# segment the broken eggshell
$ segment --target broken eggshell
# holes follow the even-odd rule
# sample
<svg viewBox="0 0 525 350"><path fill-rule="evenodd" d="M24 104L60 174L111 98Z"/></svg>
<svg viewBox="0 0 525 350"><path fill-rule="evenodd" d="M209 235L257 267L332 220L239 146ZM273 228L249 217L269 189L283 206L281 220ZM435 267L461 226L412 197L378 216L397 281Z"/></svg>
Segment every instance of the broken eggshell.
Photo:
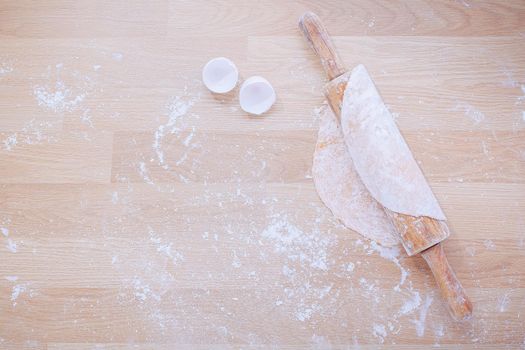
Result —
<svg viewBox="0 0 525 350"><path fill-rule="evenodd" d="M237 84L239 73L234 63L226 57L218 57L209 61L204 67L202 73L202 78L205 85L209 90L215 93L226 93L232 90Z"/></svg>
<svg viewBox="0 0 525 350"><path fill-rule="evenodd" d="M251 114L260 115L269 110L276 101L276 94L271 84L265 79L259 76L253 76L244 81L245 82L241 85L239 98L241 107L244 111Z"/></svg>

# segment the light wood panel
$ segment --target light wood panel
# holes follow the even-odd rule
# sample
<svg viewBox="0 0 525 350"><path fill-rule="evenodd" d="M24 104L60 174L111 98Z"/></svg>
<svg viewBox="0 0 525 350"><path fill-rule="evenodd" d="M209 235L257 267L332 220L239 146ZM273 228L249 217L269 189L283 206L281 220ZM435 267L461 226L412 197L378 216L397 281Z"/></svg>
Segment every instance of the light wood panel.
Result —
<svg viewBox="0 0 525 350"><path fill-rule="evenodd" d="M140 349L307 348L418 349L432 346L455 349L518 349L525 342L525 218L525 133L525 2L521 1L248 1L61 1L3 1L0 14L0 349ZM306 10L315 10L327 25L347 66L366 64L449 218L452 235L444 244L448 257L475 304L473 321L459 325L450 320L428 270L420 257L407 258L401 251L381 249L339 224L317 198L310 171L325 80L320 66L297 29L297 19ZM201 66L213 56L227 56L235 61L243 78L261 74L274 85L279 100L265 117L249 117L238 108L237 91L224 96L211 95L200 82Z"/></svg>

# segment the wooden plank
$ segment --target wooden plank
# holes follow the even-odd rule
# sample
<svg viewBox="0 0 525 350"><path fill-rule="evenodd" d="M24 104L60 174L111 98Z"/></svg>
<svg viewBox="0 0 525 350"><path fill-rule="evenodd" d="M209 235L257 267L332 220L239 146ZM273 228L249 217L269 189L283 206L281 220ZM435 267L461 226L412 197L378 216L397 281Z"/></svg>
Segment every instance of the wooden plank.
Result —
<svg viewBox="0 0 525 350"><path fill-rule="evenodd" d="M250 343L247 335L250 331L259 340L259 344L280 343L298 346L310 344L309 329L300 325L316 326L315 317L305 322L289 319L289 312L295 312L293 305L282 304L277 308L271 294L267 299L262 295L265 291L254 293L245 290L227 291L216 289L208 292L202 289L192 290L173 288L162 296L162 302L147 299L137 304L117 290L77 289L43 289L38 299L34 298L25 304L22 300L16 308L7 311L11 321L7 326L12 335L22 337L30 331L24 320L31 315L40 319L41 328L33 330L33 339L40 341L57 342L120 343L125 342L150 343L157 339L172 344L193 342L197 344L216 344L227 343L231 346L239 346ZM446 334L443 338L443 346L447 345L449 339L468 340L468 330L486 327L485 317L490 317L506 323L506 327L483 335L482 344L503 344L521 334L507 331L521 327L521 320L510 312L497 312L497 300L502 291L495 289L471 289L472 296L481 302L475 314L476 319L470 326L448 323L446 318L439 315L438 310L445 311L444 306L434 299L427 320L426 338L410 338L415 326L409 321L419 319L418 314L397 316L407 322L405 326L395 330L396 335L405 339L405 345L433 345L434 332L442 326ZM332 319L332 324L317 324L317 331L333 339L346 339L348 332L361 344L366 345L380 341L371 329L361 329L361 320L347 317L350 311L367 312L359 305L369 303L369 308L376 312L391 313L402 306L396 294L384 291L384 300L391 300L390 304L378 305L368 297L358 295L350 290L347 297L326 308ZM508 304L509 308L524 308L519 296L524 290L514 290L514 296ZM260 317L272 317L274 327L260 323ZM396 322L395 317L389 320L377 317L376 322ZM254 297L261 301L258 307L248 301ZM184 327L195 327L196 332L186 331ZM199 302L199 307L191 306L194 302ZM126 334L126 329L132 330L133 334ZM331 297L324 304L330 304Z"/></svg>
<svg viewBox="0 0 525 350"><path fill-rule="evenodd" d="M0 25L0 36L23 38L28 37L48 38L53 37L68 38L75 37L110 37L149 36L157 37L166 33L167 13L168 5L166 1L158 0L146 3L141 1L119 2L92 1L86 2L81 2L54 0L36 7L31 1L19 1L7 3L2 8L0 15L3 19Z"/></svg>
<svg viewBox="0 0 525 350"><path fill-rule="evenodd" d="M112 133L103 132L65 133L49 133L38 126L29 132L2 133L0 137L10 141L9 145L0 150L0 178L2 183L83 183L87 182L106 183L110 181L112 154Z"/></svg>
<svg viewBox="0 0 525 350"><path fill-rule="evenodd" d="M385 102L396 117L401 130L413 129L454 130L507 130L518 131L525 127L522 117L524 95L521 88L525 79L525 50L521 40L511 37L476 37L472 38L426 37L335 37L334 42L349 70L361 63L365 64ZM320 104L319 93L325 84L324 75L318 58L314 56L307 44L290 37L277 38L268 36L249 39L249 53L251 51L250 70L258 71L274 83L281 98L286 98L288 110L302 111L302 119ZM281 120L288 120L297 114L286 115L282 113Z"/></svg>
<svg viewBox="0 0 525 350"><path fill-rule="evenodd" d="M341 2L336 0L319 2L311 1L290 2L280 3L277 12L274 1L268 0L248 3L240 1L210 3L205 1L192 2L192 6L199 8L198 20L201 25L196 26L194 18L186 15L188 11L187 4L176 2L170 4L170 16L168 22L168 30L194 36L206 36L212 33L219 36L260 35L277 35L296 31L299 17L306 11L316 12L321 18L329 18L328 30L333 35L362 36L387 35L465 36L484 36L517 34L524 29L522 19L525 11L525 5L521 2L486 1L432 1L428 0L404 2L399 0L395 1L380 0L367 2L366 7L358 0ZM251 17L250 13L257 13L256 18ZM242 27L243 31L239 32L238 27Z"/></svg>
<svg viewBox="0 0 525 350"><path fill-rule="evenodd" d="M249 185L188 186L184 184L161 187L134 184L113 186L99 185L5 185L0 193L6 201L4 214L10 218L9 237L17 246L16 255L6 250L7 239L2 240L4 255L0 256L0 276L16 275L23 281L30 281L37 286L44 286L48 283L58 286L86 288L111 286L117 288L124 278L130 279L151 263L177 277L177 286L200 286L228 288L256 288L258 284L248 276L253 270L264 276L280 274L282 259L262 233L274 222L269 214L289 216L292 224L303 232L312 233L312 240L326 232L326 239L341 242L326 251L334 262L334 270L342 268L350 261L366 259L368 267L377 266L366 278L383 278L394 286L400 276L395 265L377 256L370 256L368 249L354 245L360 236L335 224L310 185L267 185L256 191ZM453 233L445 245L449 258L466 287L490 286L494 283L508 287L525 287L520 277L523 260L522 213L525 205L522 185L463 185L459 189L454 185L438 186L437 195L456 192L443 202ZM411 283L420 284L429 277L425 266L419 257L402 261L410 269L424 268L420 273L411 275ZM236 255L244 267L236 273L233 265ZM491 206L476 200L482 193L491 200ZM174 258L157 249L172 246ZM319 233L312 231L311 222L319 222ZM42 265L48 266L54 273L38 269ZM265 264L266 259L274 260L280 264ZM179 262L176 251L186 258ZM378 276L375 271L383 271L385 277ZM506 218L504 226L497 218ZM200 213L205 215L198 220L194 218ZM211 253L215 259L206 259ZM23 234L29 229L32 235Z"/></svg>
<svg viewBox="0 0 525 350"><path fill-rule="evenodd" d="M161 139L154 133L118 132L115 136L115 142L113 162L113 182L123 177L132 182L212 182L231 181L233 176L242 177L244 181L293 182L301 182L307 178L311 167L311 150L316 138L315 132L307 131L296 131L291 138L288 131L263 131L255 133L207 132L200 132L193 117L179 125L180 131L174 134L166 133ZM525 162L521 160L525 152L525 135L523 131L513 132L454 131L450 132L427 130L420 131L408 130L403 133L415 156L429 181L433 183L442 182L455 182L524 183ZM232 159L228 164L224 164L223 158ZM290 164L287 159L294 159L294 163Z"/></svg>

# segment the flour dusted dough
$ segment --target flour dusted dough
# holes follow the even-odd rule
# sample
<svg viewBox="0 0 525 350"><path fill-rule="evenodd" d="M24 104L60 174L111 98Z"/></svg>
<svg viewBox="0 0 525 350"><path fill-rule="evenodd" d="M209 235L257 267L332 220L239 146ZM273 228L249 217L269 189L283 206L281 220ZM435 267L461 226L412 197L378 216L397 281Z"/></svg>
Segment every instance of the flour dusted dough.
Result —
<svg viewBox="0 0 525 350"><path fill-rule="evenodd" d="M391 114L383 102L364 65L357 65L352 72L344 96L341 115L341 123L345 141L356 171L373 198L392 211L413 216L427 216L440 220L445 220L446 218L426 181L411 152L399 131Z"/></svg>
<svg viewBox="0 0 525 350"><path fill-rule="evenodd" d="M384 211L383 206L394 212L415 216L427 216L440 220L446 219L404 139L400 133L391 114L384 104L376 88L364 66L359 64L351 73L344 96L340 123L328 107L320 113L320 125L312 171L316 188L323 202L344 225L385 246L391 246L397 244L399 240L394 228Z"/></svg>
<svg viewBox="0 0 525 350"><path fill-rule="evenodd" d="M374 240L385 246L393 246L399 242L394 228L387 217L382 207L373 199L361 180L355 169L351 158L344 141L341 126L332 111L328 107L320 112L320 124L317 143L314 155L312 171L316 188L320 197L325 204L342 223L349 228L356 231L366 237Z"/></svg>

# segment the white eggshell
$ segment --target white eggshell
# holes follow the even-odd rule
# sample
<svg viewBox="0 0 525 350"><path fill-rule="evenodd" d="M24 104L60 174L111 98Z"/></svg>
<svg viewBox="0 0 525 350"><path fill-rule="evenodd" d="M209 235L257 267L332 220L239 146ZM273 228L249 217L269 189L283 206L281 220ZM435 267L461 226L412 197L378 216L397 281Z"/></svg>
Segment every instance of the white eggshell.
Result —
<svg viewBox="0 0 525 350"><path fill-rule="evenodd" d="M236 86L238 79L238 71L234 63L230 60L224 57L218 57L209 61L204 67L202 73L202 78L205 85L210 91L217 93L225 93L231 91Z"/></svg>
<svg viewBox="0 0 525 350"><path fill-rule="evenodd" d="M259 76L253 76L244 81L241 87L239 98L241 107L244 111L251 114L260 115L269 110L276 101L276 94L271 84L265 79Z"/></svg>

